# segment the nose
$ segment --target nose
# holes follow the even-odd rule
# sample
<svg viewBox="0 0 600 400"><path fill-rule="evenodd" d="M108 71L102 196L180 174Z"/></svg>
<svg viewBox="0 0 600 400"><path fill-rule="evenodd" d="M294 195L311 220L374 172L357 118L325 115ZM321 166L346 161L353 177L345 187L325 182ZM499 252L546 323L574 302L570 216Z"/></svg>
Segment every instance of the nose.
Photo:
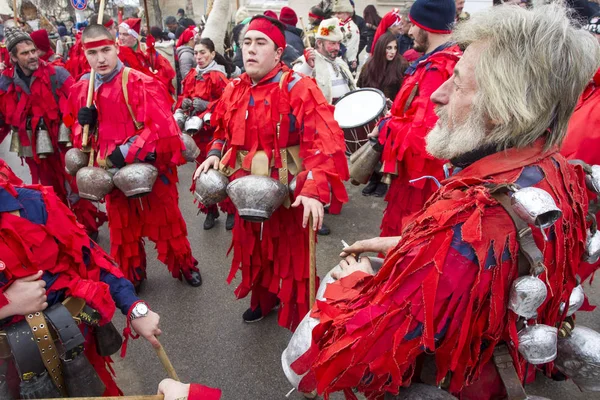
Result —
<svg viewBox="0 0 600 400"><path fill-rule="evenodd" d="M437 105L444 105L448 104L451 90L453 77L451 77L441 85L430 97L432 102Z"/></svg>
<svg viewBox="0 0 600 400"><path fill-rule="evenodd" d="M412 38L414 39L415 35L416 25L412 25L409 30L408 35Z"/></svg>

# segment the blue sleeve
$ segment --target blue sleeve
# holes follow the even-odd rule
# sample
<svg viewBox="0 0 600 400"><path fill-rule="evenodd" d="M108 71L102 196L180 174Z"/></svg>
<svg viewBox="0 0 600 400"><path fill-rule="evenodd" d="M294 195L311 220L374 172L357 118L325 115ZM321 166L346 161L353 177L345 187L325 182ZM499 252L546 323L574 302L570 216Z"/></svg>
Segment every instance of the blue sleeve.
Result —
<svg viewBox="0 0 600 400"><path fill-rule="evenodd" d="M109 285L111 296L115 302L116 306L120 309L123 314L126 315L133 304L140 300L137 296L133 284L125 278L118 278L112 274L102 269L100 277L101 281Z"/></svg>

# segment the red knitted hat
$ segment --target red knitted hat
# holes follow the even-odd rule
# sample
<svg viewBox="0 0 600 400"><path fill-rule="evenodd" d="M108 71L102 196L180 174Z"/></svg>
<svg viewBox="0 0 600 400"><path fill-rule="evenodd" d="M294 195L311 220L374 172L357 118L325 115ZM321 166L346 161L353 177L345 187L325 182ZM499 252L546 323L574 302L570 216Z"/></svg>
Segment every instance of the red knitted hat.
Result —
<svg viewBox="0 0 600 400"><path fill-rule="evenodd" d="M38 30L34 31L30 34L32 40L37 48L42 51L46 53L50 51L51 49L49 37L47 31L43 29Z"/></svg>
<svg viewBox="0 0 600 400"><path fill-rule="evenodd" d="M298 19L297 15L293 9L286 6L285 6L281 8L279 20L283 23L288 25L295 26L297 25Z"/></svg>

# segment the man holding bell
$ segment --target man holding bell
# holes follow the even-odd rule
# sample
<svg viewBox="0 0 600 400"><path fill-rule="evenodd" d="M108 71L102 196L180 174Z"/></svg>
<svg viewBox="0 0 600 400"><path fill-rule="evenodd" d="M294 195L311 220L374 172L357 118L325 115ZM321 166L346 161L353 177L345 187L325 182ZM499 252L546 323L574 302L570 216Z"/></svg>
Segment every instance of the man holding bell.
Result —
<svg viewBox="0 0 600 400"><path fill-rule="evenodd" d="M122 395L113 378L110 356L120 350L122 339L111 322L117 307L128 319L125 335L127 339L132 329L156 347L160 345L156 338L160 333L158 315L136 296L132 285L102 248L90 240L71 212L60 200L51 188L39 185L25 185L0 158L0 329L3 333L0 337L0 399L33 398L117 396ZM60 347L59 355L53 338ZM123 344L122 355L127 344Z"/></svg>
<svg viewBox="0 0 600 400"><path fill-rule="evenodd" d="M186 225L178 206L177 167L185 162L181 153L185 148L180 137L179 129L170 111L171 98L160 82L142 73L124 66L119 59L117 46L113 35L103 25L93 25L86 28L82 36L82 42L87 59L95 73L95 87L92 107L86 107L89 81L85 75L81 81L74 85L69 101L69 110L75 138L75 145L79 147L91 146L94 165L106 168L121 168L134 163L144 162L152 164L158 171L158 177L149 194L140 198L127 197L124 192L116 189L106 196L111 245L111 253L127 278L137 286L146 278L146 259L143 238L147 237L156 244L159 260L166 264L173 277L179 279L184 278L193 287L201 286L202 279L188 241ZM83 143L82 127L89 124L91 133L89 143Z"/></svg>
<svg viewBox="0 0 600 400"><path fill-rule="evenodd" d="M333 110L313 80L293 72L281 63L281 55L286 45L283 25L275 19L260 15L253 18L243 36L243 56L246 73L229 83L213 112L211 122L216 128L214 142L207 158L196 171L195 177L211 168L218 168L233 181L251 174L271 177L285 185L295 182L293 197L277 208L269 219L261 223L244 220L237 214L232 238L233 258L228 282L232 281L237 271L242 270L242 280L234 294L240 299L251 293L250 308L242 315L245 322L257 322L280 304L279 324L293 331L309 307L309 235L322 226L324 204L340 205L348 200L343 182L348 176L343 133L333 118ZM306 229L311 215L314 224Z"/></svg>

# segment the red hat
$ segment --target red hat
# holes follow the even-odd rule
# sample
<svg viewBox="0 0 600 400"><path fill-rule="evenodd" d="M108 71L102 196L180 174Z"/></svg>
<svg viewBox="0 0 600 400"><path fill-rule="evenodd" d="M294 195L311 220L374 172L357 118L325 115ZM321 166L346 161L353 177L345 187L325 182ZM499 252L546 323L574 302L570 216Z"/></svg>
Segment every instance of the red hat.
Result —
<svg viewBox="0 0 600 400"><path fill-rule="evenodd" d="M250 21L249 26L247 31L255 30L263 33L273 41L277 47L286 49L286 42L284 34L280 29L280 28L267 18L265 16L257 15Z"/></svg>
<svg viewBox="0 0 600 400"><path fill-rule="evenodd" d="M179 47L186 44L195 37L195 36L199 31L195 26L191 25L192 26L188 26L180 36L177 42L176 47Z"/></svg>
<svg viewBox="0 0 600 400"><path fill-rule="evenodd" d="M127 30L129 34L137 39L139 39L141 28L141 19L137 18L129 18L121 23L121 24L118 26Z"/></svg>
<svg viewBox="0 0 600 400"><path fill-rule="evenodd" d="M284 6L283 8L282 6L280 13L280 17L279 19L282 23L293 26L296 26L298 19L297 15L293 9L286 6Z"/></svg>
<svg viewBox="0 0 600 400"><path fill-rule="evenodd" d="M375 34L374 39L372 44L371 53L374 53L375 45L380 36L381 36L392 26L399 25L402 21L402 17L398 8L394 8L393 10L384 15L384 16L379 24Z"/></svg>
<svg viewBox="0 0 600 400"><path fill-rule="evenodd" d="M276 19L278 19L277 15L274 11L270 10L266 10L263 14L264 15L271 18Z"/></svg>
<svg viewBox="0 0 600 400"><path fill-rule="evenodd" d="M37 48L42 51L46 53L50 51L51 49L49 37L47 31L43 29L38 30L34 31L30 34L32 40Z"/></svg>

